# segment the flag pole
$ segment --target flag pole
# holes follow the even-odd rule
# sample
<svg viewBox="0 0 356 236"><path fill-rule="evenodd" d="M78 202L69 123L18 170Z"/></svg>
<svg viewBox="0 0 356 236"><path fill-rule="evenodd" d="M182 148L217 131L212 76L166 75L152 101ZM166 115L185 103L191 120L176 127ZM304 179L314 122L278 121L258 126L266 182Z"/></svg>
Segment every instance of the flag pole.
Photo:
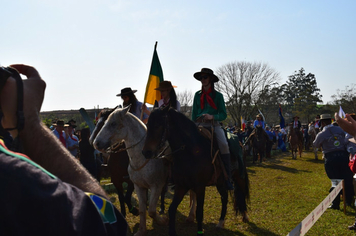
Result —
<svg viewBox="0 0 356 236"><path fill-rule="evenodd" d="M147 106L146 105L146 100L145 102L146 94L147 91L145 91L144 99L143 104L141 110L140 120L142 121L143 119L143 107ZM158 41L156 41L155 44L154 49L154 53L156 50Z"/></svg>

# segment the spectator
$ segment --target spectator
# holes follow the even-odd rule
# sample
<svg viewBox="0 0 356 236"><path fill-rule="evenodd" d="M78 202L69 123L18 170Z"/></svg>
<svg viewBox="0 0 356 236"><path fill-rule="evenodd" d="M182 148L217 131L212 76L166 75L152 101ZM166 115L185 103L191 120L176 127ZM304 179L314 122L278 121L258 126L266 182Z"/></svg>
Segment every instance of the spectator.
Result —
<svg viewBox="0 0 356 236"><path fill-rule="evenodd" d="M346 146L348 141L345 137L345 132L338 126L333 125L331 122L331 114L322 114L320 119L321 123L322 130L317 135L314 141L313 146L318 148L322 147L325 163L324 163L327 176L328 176L331 181L335 179L344 179L345 184L345 188L346 204L351 205L354 194L353 186L352 181L353 174L349 168L348 164L349 162L349 156L346 150ZM339 194L332 203L332 205L328 208L335 209L340 209L340 198ZM329 191L331 192L334 188L333 185Z"/></svg>
<svg viewBox="0 0 356 236"><path fill-rule="evenodd" d="M266 132L269 138L269 142L266 142L266 158L271 158L271 152L273 144L274 134L271 132L269 127L267 125L266 129Z"/></svg>
<svg viewBox="0 0 356 236"><path fill-rule="evenodd" d="M65 127L68 127L67 123L66 125L65 125L63 120L57 120L55 127L54 131L53 129L53 134L58 138L65 148L67 146L66 142L67 138L67 135L65 131L64 130Z"/></svg>
<svg viewBox="0 0 356 236"><path fill-rule="evenodd" d="M67 148L72 155L77 158L78 157L79 141L78 137L75 135L74 134L74 130L76 127L77 126L73 123L75 122L67 122L68 126L67 130L68 132L68 136L66 144Z"/></svg>
<svg viewBox="0 0 356 236"><path fill-rule="evenodd" d="M89 140L90 136L90 132L89 128L85 128L81 130L81 139L79 143L80 155L80 162L88 171L94 178L97 178L98 174L97 176L96 158L94 153L95 151L94 147L90 144Z"/></svg>

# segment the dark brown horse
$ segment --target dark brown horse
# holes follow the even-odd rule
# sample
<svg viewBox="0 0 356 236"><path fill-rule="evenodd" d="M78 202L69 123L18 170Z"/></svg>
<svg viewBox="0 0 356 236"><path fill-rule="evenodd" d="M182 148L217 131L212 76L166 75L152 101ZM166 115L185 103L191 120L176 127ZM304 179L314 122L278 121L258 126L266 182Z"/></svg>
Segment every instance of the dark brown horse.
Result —
<svg viewBox="0 0 356 236"><path fill-rule="evenodd" d="M120 204L121 212L125 218L126 214L125 203L131 213L137 216L139 212L137 208L132 206L131 199L132 194L134 190L134 183L130 180L128 172L129 159L128 155L126 151L114 151L109 154L108 161L107 165L110 173L111 181L114 185L117 190ZM98 118L96 126L90 138L90 143L92 144L99 131L100 131L105 122L108 117L116 108L112 109L104 109L98 114ZM127 188L126 193L124 193L123 183L127 183ZM116 148L116 150L120 150L120 149L125 147L123 143L122 145Z"/></svg>
<svg viewBox="0 0 356 236"><path fill-rule="evenodd" d="M299 156L301 157L303 149L303 137L301 133L301 132L295 129L293 127L293 123L290 123L289 126L289 138L288 138L290 149L292 152L292 158L295 159L297 158L297 154L299 151Z"/></svg>
<svg viewBox="0 0 356 236"><path fill-rule="evenodd" d="M262 126L258 125L255 129L255 134L253 138L252 139L253 157L253 163L258 160L258 154L260 158L260 163L262 162L266 155L266 146L268 139L267 135L263 129Z"/></svg>
<svg viewBox="0 0 356 236"><path fill-rule="evenodd" d="M203 210L205 195L205 187L210 184L215 172L215 168L212 163L211 150L211 142L204 137L199 131L195 123L182 114L171 108L167 110L156 109L152 111L148 121L147 132L143 153L146 158L152 158L157 156L165 146L167 140L172 151L173 163L173 178L175 182L175 188L173 200L169 208L169 235L174 236L176 235L175 221L177 208L188 190L193 190L196 194L197 203L196 216L198 231L198 235L203 235L202 223L203 219ZM248 222L246 201L249 196L249 183L245 164L243 173L239 173L238 169L234 169L232 173L234 184L234 191L233 195L234 201L234 209L236 213L242 213L244 222ZM223 227L227 210L228 196L228 192L225 185L225 177L221 174L216 177L215 185L221 197L222 207L218 227Z"/></svg>

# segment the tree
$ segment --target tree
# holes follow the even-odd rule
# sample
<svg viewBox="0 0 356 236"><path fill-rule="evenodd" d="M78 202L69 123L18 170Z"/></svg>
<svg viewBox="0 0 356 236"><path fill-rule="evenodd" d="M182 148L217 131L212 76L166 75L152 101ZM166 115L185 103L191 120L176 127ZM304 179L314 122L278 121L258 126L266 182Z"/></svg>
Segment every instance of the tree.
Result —
<svg viewBox="0 0 356 236"><path fill-rule="evenodd" d="M318 102L322 102L321 97L320 90L317 86L315 75L310 73L306 74L305 75L305 71L302 67L298 72L296 70L294 75L291 75L286 83L282 85L283 94L285 99L286 106L288 111L294 115L299 115L297 116L303 117L309 122L312 117L314 117Z"/></svg>
<svg viewBox="0 0 356 236"><path fill-rule="evenodd" d="M240 119L241 115L245 119L253 119L258 112L257 110L259 105L261 93L267 94L267 90L270 91L277 86L280 79L278 72L271 68L266 64L245 62L234 62L223 65L217 69L216 73L220 80L216 85L216 88L224 95L227 109L235 123L240 123Z"/></svg>
<svg viewBox="0 0 356 236"><path fill-rule="evenodd" d="M180 112L184 114L188 117L190 117L191 113L191 108L193 101L193 96L192 92L188 92L186 89L185 91L177 93L177 100L180 102L181 108Z"/></svg>
<svg viewBox="0 0 356 236"><path fill-rule="evenodd" d="M356 112L356 85L354 84L350 85L352 86L346 86L344 90L337 90L337 94L332 95L333 102L332 102L334 105L341 106L345 112L350 113Z"/></svg>

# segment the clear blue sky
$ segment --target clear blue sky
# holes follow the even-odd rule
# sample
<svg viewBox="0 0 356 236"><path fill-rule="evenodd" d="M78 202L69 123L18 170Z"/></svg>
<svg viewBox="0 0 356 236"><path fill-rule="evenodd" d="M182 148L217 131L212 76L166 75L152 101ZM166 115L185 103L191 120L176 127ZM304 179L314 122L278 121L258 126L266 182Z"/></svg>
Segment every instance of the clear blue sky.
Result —
<svg viewBox="0 0 356 236"><path fill-rule="evenodd" d="M238 0L224 1L194 1L132 0L128 1L116 0L14 0L1 2L0 65L5 66L14 63L23 63L35 66L47 83L47 87L42 111L76 109L83 107L89 110L95 106L112 107L122 103L121 99L115 96L124 86L139 90L136 95L142 102L148 77L155 42L158 41L157 51L162 65L165 80L171 80L177 87L176 92L190 91L194 92L200 89L200 83L191 76L203 67L209 67L214 70L227 63L237 61L259 62L266 63L280 74L282 84L296 71L303 67L306 72L315 74L324 102L330 101L337 89L342 89L355 82L356 50L356 1L242 1Z"/></svg>

